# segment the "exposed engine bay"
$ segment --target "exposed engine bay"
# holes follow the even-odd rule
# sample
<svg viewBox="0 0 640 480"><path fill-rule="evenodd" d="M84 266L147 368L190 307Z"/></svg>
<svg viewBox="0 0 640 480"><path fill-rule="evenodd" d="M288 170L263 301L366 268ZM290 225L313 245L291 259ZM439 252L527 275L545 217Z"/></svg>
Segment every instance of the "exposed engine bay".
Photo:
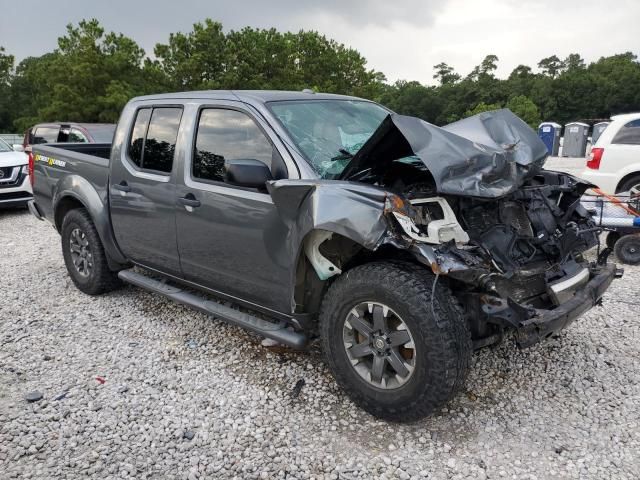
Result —
<svg viewBox="0 0 640 480"><path fill-rule="evenodd" d="M589 263L583 258L582 253L597 245L599 230L580 201L581 196L591 185L564 173L541 170L514 192L498 199L490 199L448 195L437 197L435 185L421 177L428 177L421 168L409 175L394 177L390 187L409 200L411 213L404 215L393 212L404 233L414 240L438 245L435 249L436 257L453 256L460 262L447 271L448 279L455 284L454 292L461 297L475 326L477 336L483 338L501 331L503 327L517 324L516 313L524 318L535 313L535 309L552 309L570 299L577 290L588 282L591 276ZM506 317L497 317L489 320L499 320L492 326L486 323L488 310L485 306L516 310ZM410 178L421 180L411 185Z"/></svg>

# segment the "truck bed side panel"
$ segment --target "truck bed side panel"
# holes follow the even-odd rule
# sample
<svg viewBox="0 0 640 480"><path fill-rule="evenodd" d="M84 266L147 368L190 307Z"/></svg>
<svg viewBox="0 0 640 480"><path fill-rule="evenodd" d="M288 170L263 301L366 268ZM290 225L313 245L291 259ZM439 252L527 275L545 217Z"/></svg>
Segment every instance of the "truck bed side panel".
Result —
<svg viewBox="0 0 640 480"><path fill-rule="evenodd" d="M108 198L109 160L104 157L109 145L94 145L86 147L72 144L58 145L33 145L35 183L34 188L34 199L43 215L58 229L61 227L61 219L55 217L56 209L64 199L72 198L83 204L92 217L108 256L117 263L126 263L126 259L117 246L112 231L109 216ZM85 151L103 156L99 156L82 153Z"/></svg>

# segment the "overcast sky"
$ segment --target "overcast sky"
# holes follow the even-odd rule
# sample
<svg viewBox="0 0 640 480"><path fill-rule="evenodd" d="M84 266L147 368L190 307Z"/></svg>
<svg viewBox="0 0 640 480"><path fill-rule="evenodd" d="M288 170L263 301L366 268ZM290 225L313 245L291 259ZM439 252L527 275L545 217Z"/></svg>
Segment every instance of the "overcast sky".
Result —
<svg viewBox="0 0 640 480"><path fill-rule="evenodd" d="M369 67L383 72L389 80L408 79L432 84L433 66L444 60L465 75L490 52L500 58L498 75L504 77L518 64L536 65L541 58L555 54L563 58L576 51L589 61L608 55L629 51L640 54L640 35L637 30L640 19L640 0L586 0L571 2L548 0L444 0L285 0L281 1L241 0L165 0L109 0L98 2L94 0L3 0L0 9L0 45L20 60L26 56L39 55L55 48L57 38L64 34L66 24L95 16L107 30L121 32L134 39L151 55L156 42L166 42L170 32L189 32L193 23L209 17L222 22L226 30L251 26L286 30L313 29L358 50L367 58Z"/></svg>

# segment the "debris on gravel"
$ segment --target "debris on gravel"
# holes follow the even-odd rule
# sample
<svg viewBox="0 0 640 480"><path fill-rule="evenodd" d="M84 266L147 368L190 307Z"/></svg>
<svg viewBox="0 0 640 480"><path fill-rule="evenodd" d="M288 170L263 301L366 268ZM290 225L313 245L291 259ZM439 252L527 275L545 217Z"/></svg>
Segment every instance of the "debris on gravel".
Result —
<svg viewBox="0 0 640 480"><path fill-rule="evenodd" d="M34 402L41 400L43 398L43 394L41 392L37 391L32 391L34 392L29 392L25 397L26 400L31 403Z"/></svg>
<svg viewBox="0 0 640 480"><path fill-rule="evenodd" d="M381 422L355 407L335 385L316 346L304 353L263 347L259 337L131 286L95 298L75 290L65 271L56 230L21 211L0 212L0 470L2 479L168 478L183 479L222 478L337 478L466 479L508 478L519 479L640 479L640 328L638 290L640 283L640 267L625 267L626 273L605 295L603 307L593 309L559 335L529 349L518 351L509 338L499 347L476 352L466 389L435 416L410 425ZM44 397L28 404L24 394L38 390Z"/></svg>

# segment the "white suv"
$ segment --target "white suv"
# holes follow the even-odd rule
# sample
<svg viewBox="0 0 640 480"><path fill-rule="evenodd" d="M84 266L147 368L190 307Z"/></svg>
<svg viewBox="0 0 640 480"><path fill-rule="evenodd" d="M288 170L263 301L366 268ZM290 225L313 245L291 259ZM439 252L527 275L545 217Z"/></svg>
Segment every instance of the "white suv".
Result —
<svg viewBox="0 0 640 480"><path fill-rule="evenodd" d="M640 112L613 116L611 124L607 126L591 150L585 168L579 176L584 179L598 185L604 192L613 193L630 191L632 195L640 195Z"/></svg>
<svg viewBox="0 0 640 480"><path fill-rule="evenodd" d="M27 202L32 198L32 189L30 180L28 156L24 152L19 151L23 146L17 145L15 150L0 138L0 208L19 206L27 206Z"/></svg>

